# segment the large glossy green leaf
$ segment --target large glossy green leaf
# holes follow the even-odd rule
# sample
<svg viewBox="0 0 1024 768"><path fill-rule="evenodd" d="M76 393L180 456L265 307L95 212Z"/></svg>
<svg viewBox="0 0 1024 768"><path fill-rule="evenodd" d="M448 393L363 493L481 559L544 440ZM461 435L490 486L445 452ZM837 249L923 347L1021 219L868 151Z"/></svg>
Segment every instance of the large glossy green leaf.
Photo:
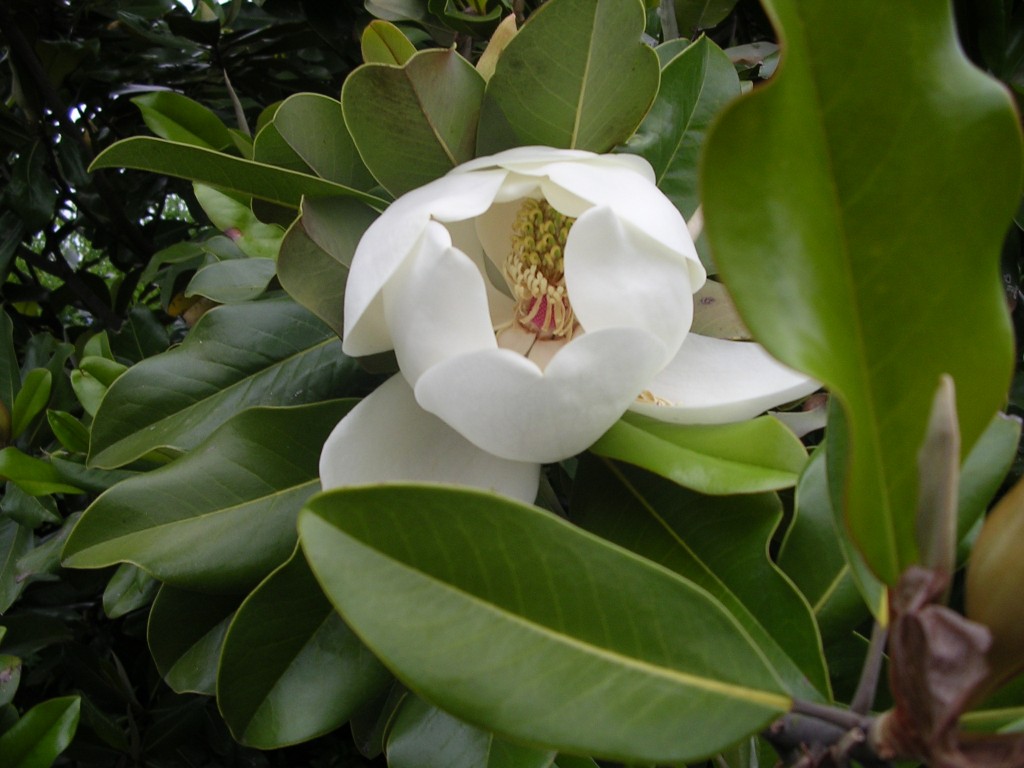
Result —
<svg viewBox="0 0 1024 768"><path fill-rule="evenodd" d="M67 482L50 462L27 455L12 445L0 450L0 481L9 480L15 483L26 493L32 496L40 496L55 493L65 493L74 494L81 493L82 489Z"/></svg>
<svg viewBox="0 0 1024 768"><path fill-rule="evenodd" d="M118 618L151 603L161 585L138 567L127 563L119 566L105 588L102 601L105 615L110 619Z"/></svg>
<svg viewBox="0 0 1024 768"><path fill-rule="evenodd" d="M340 101L319 94L300 93L287 98L275 112L273 124L282 138L291 148L316 174L322 178L360 190L369 190L377 184L361 159L343 118Z"/></svg>
<svg viewBox="0 0 1024 768"><path fill-rule="evenodd" d="M15 398L13 407L10 412L11 421L10 426L10 433L11 439L15 439L21 435L46 406L51 395L53 377L51 372L45 368L35 368L26 374L20 390Z"/></svg>
<svg viewBox="0 0 1024 768"><path fill-rule="evenodd" d="M956 535L959 542L958 561L962 563L968 554L971 531L983 516L986 509L1003 482L1016 456L1021 434L1021 421L999 413L976 443L962 464L958 490L958 514Z"/></svg>
<svg viewBox="0 0 1024 768"><path fill-rule="evenodd" d="M549 768L555 756L554 752L521 746L501 739L457 719L417 697L409 695L403 701L392 721L385 750L389 768L516 768Z"/></svg>
<svg viewBox="0 0 1024 768"><path fill-rule="evenodd" d="M192 448L233 415L247 407L259 405L297 405L337 396L358 372L356 363L343 355L336 335L326 326L295 302L281 298L220 307L205 314L180 346L140 362L118 378L108 390L96 414L91 437L89 465L104 468L118 467L156 450L167 448L182 450Z"/></svg>
<svg viewBox="0 0 1024 768"><path fill-rule="evenodd" d="M572 521L589 531L671 569L709 592L738 620L795 697L823 700L829 695L829 684L818 633L806 602L768 557L768 545L782 518L782 506L774 493L708 497L682 488L646 472L587 456L578 466L571 505Z"/></svg>
<svg viewBox="0 0 1024 768"><path fill-rule="evenodd" d="M550 0L536 11L503 51L487 87L481 111L477 142L478 154L484 155L520 145L540 145L605 152L628 138L643 118L656 94L659 81L658 55L640 40L645 24L645 10L641 0Z"/></svg>
<svg viewBox="0 0 1024 768"><path fill-rule="evenodd" d="M392 677L343 622L324 595L298 549L290 560L269 576L241 605L225 637L217 681L218 705L232 733L241 743L262 749L271 749L310 739L339 727L351 718L356 709L378 693Z"/></svg>
<svg viewBox="0 0 1024 768"><path fill-rule="evenodd" d="M734 66L718 46L708 38L702 36L678 55L663 69L657 98L638 129L625 145L626 151L643 156L652 164L659 188L667 195L686 218L691 216L699 204L697 172L699 155L712 120L720 109L740 94L740 83Z"/></svg>
<svg viewBox="0 0 1024 768"><path fill-rule="evenodd" d="M199 270L188 284L185 292L186 296L204 296L218 303L232 303L252 300L261 295L274 277L276 269L274 261L263 258L251 258L216 262Z"/></svg>
<svg viewBox="0 0 1024 768"><path fill-rule="evenodd" d="M725 425L673 425L635 414L627 414L590 448L596 454L634 464L661 475L685 487L708 494L754 493L792 487L807 460L806 450L791 431L774 418L767 417Z"/></svg>
<svg viewBox="0 0 1024 768"><path fill-rule="evenodd" d="M346 78L341 95L345 121L363 161L382 186L397 196L440 177L457 165L472 159L476 140L476 128L484 86L483 78L470 63L455 51L431 49L414 54L402 67L383 64L364 64Z"/></svg>
<svg viewBox="0 0 1024 768"><path fill-rule="evenodd" d="M231 145L230 135L226 126L209 108L181 94L171 91L156 91L130 99L141 112L147 126L161 138L216 150L223 150Z"/></svg>
<svg viewBox="0 0 1024 768"><path fill-rule="evenodd" d="M677 23L680 33L684 35L693 35L704 29L708 29L717 25L726 18L736 4L738 0L673 0L675 8Z"/></svg>
<svg viewBox="0 0 1024 768"><path fill-rule="evenodd" d="M887 606L883 586L868 571L858 551L853 547L843 522L836 513L833 497L838 495L828 484L826 451L820 448L814 454L801 478L797 489L795 514L780 551L779 564L794 581L812 605L826 644L851 631L870 613L883 621L887 620ZM1020 423L1000 415L995 418L964 461L959 485L957 535L961 562L969 550L970 534L1002 481L1015 455L1020 433Z"/></svg>
<svg viewBox="0 0 1024 768"><path fill-rule="evenodd" d="M26 713L7 731L0 738L0 765L4 768L48 768L70 744L78 725L80 709L80 699L77 695L47 700L36 705Z"/></svg>
<svg viewBox="0 0 1024 768"><path fill-rule="evenodd" d="M280 225L263 223L253 212L249 198L238 199L238 195L230 195L207 185L197 183L193 185L196 197L213 224L220 230L231 233L231 240L238 249L247 256L258 258L273 258L277 256L284 230ZM224 261L236 261L236 259L228 259Z"/></svg>
<svg viewBox="0 0 1024 768"><path fill-rule="evenodd" d="M810 603L825 644L850 633L871 614L886 621L886 594L880 583L867 571L859 554L849 541L849 537L834 511L830 500L826 477L826 458L824 449L818 449L813 455L797 487L794 518L786 534L778 559L780 567L786 572Z"/></svg>
<svg viewBox="0 0 1024 768"><path fill-rule="evenodd" d="M468 723L534 744L628 761L673 762L705 756L760 728L791 705L781 682L738 624L707 592L665 569L582 531L547 512L482 492L433 486L383 486L332 491L313 498L299 517L302 548L327 595L368 646L412 689Z"/></svg>
<svg viewBox="0 0 1024 768"><path fill-rule="evenodd" d="M327 198L319 200L303 200L302 214L289 229L282 243L277 265L278 276L282 286L294 299L322 319L341 337L343 329L343 298L350 265L360 238L378 214L360 202L345 198Z"/></svg>
<svg viewBox="0 0 1024 768"><path fill-rule="evenodd" d="M361 39L361 52L365 63L388 64L403 66L416 52L416 48L399 28L388 21L377 19L369 23L364 30Z"/></svg>
<svg viewBox="0 0 1024 768"><path fill-rule="evenodd" d="M266 164L240 158L199 147L150 137L134 137L118 142L100 153L90 167L90 171L105 168L131 168L204 183L239 192L296 209L302 197L319 197L341 195L354 197L374 207L386 207L387 201L373 195L321 178Z"/></svg>
<svg viewBox="0 0 1024 768"><path fill-rule="evenodd" d="M237 596L213 595L174 588L164 584L160 589L151 609L147 630L147 638L154 663L167 684L178 693L190 692L211 695L215 693L217 668L225 635L231 620L240 603Z"/></svg>
<svg viewBox="0 0 1024 768"><path fill-rule="evenodd" d="M195 449L169 465L118 484L94 502L77 525L64 549L65 567L98 568L121 562L133 562L161 581L184 588L220 592L249 590L272 570L286 560L295 543L295 518L304 501L319 488L318 464L321 447L333 427L351 407L354 401L331 401L295 408L251 408L230 419Z"/></svg>
<svg viewBox="0 0 1024 768"><path fill-rule="evenodd" d="M940 373L955 378L963 448L969 450L1002 403L1012 368L1011 334L997 268L1003 234L1019 199L1021 169L1020 131L1009 98L1000 86L972 66L959 48L948 1L932 0L899 5L881 1L837 4L826 0L771 0L766 5L783 38L783 61L772 84L735 103L716 124L705 150L703 185L706 231L721 272L752 332L778 359L821 380L840 400L849 418L849 463L845 470L845 512L852 535L874 571L889 585L917 558L914 530L917 489L916 456ZM847 42L858 40L857 66L851 68Z"/></svg>

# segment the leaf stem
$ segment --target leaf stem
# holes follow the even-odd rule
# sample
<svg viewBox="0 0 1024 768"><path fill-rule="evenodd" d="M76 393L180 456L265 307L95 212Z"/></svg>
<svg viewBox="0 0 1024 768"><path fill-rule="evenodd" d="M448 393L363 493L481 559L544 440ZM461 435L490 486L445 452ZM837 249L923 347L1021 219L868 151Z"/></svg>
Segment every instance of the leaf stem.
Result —
<svg viewBox="0 0 1024 768"><path fill-rule="evenodd" d="M888 632L887 628L876 621L873 627L868 650L855 693L850 703L850 711L865 716L870 710L874 702L881 670Z"/></svg>

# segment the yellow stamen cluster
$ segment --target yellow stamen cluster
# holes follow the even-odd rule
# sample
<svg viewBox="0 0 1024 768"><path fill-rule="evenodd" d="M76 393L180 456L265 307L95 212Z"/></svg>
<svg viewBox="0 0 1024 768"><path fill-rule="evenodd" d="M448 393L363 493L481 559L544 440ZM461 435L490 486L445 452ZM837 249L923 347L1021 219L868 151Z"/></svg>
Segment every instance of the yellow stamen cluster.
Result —
<svg viewBox="0 0 1024 768"><path fill-rule="evenodd" d="M558 213L547 201L528 199L523 202L513 225L511 251L506 261L505 272L516 298L515 319L523 328L537 334L538 338L571 338L575 325L575 319L565 287L563 254L569 231L576 219Z"/></svg>

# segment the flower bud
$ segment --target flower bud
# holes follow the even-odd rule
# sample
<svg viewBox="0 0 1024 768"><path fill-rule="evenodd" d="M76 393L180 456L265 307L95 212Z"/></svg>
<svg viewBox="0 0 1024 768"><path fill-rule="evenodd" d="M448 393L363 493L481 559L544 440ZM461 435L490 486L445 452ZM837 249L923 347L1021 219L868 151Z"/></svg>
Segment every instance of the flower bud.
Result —
<svg viewBox="0 0 1024 768"><path fill-rule="evenodd" d="M994 508L986 519L972 552L967 572L966 595L966 615L971 619L985 624L992 632L993 644L988 654L993 683L1002 682L1024 669L1024 601L1020 598L1024 587L1024 559L1020 550L1024 542L1024 482L1018 482Z"/></svg>

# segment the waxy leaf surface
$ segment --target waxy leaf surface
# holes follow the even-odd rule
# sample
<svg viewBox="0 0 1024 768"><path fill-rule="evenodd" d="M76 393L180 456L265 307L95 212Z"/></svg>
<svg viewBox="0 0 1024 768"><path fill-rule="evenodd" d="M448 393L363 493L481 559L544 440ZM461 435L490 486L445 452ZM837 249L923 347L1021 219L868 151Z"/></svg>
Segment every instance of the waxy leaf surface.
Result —
<svg viewBox="0 0 1024 768"><path fill-rule="evenodd" d="M469 725L414 696L408 694L395 714L389 730L385 749L389 768L428 768L442 765L446 768L549 768L555 756L553 752L523 746L499 739L492 734Z"/></svg>
<svg viewBox="0 0 1024 768"><path fill-rule="evenodd" d="M329 598L360 637L403 682L432 703L480 728L551 748L636 762L678 762L706 756L761 728L791 705L783 685L738 623L706 591L667 570L585 532L544 511L485 493L434 486L392 486L345 489L314 496L299 517L300 540L311 566Z"/></svg>
<svg viewBox="0 0 1024 768"><path fill-rule="evenodd" d="M104 468L118 467L159 449L187 450L195 446L221 424L243 408L259 405L297 405L337 396L357 373L356 363L343 355L337 338L331 330L303 308L289 299L274 299L220 307L205 314L179 347L143 360L118 378L108 390L97 412L91 438L89 465Z"/></svg>
<svg viewBox="0 0 1024 768"><path fill-rule="evenodd" d="M318 466L320 451L331 429L352 406L352 401L332 401L293 408L254 408L242 412L217 429L207 440L173 463L117 484L93 503L74 530L64 550L65 567L98 568L121 562L133 562L161 581L184 588L225 592L250 589L287 558L295 543L295 518L304 501L319 489Z"/></svg>
<svg viewBox="0 0 1024 768"><path fill-rule="evenodd" d="M382 689L391 677L340 618L322 592L299 550L270 576L241 604L225 636L217 680L218 705L231 731L241 743L265 750L315 738L348 722L355 710Z"/></svg>
<svg viewBox="0 0 1024 768"><path fill-rule="evenodd" d="M570 508L572 521L591 532L673 570L708 591L738 620L754 643L761 649L792 695L811 700L825 700L830 690L818 632L807 604L780 570L768 558L768 545L782 518L782 507L775 494L764 493L723 496L702 495L635 468L588 456L578 466Z"/></svg>
<svg viewBox="0 0 1024 768"><path fill-rule="evenodd" d="M769 491L793 486L807 459L806 451L798 439L776 419L767 417L726 425L676 425L658 421L636 414L626 414L590 448L596 454L634 464L701 493L723 495Z"/></svg>
<svg viewBox="0 0 1024 768"><path fill-rule="evenodd" d="M659 188L670 198L686 219L690 219L699 204L698 187L698 158L712 120L721 108L740 94L740 83L735 68L723 51L708 38L703 36L669 62L662 71L658 96L638 129L625 145L625 150L642 156L652 164Z"/></svg>
<svg viewBox="0 0 1024 768"><path fill-rule="evenodd" d="M244 159L200 147L149 137L133 137L121 141L105 149L90 166L90 170L119 167L136 169L213 185L297 209L302 197L319 197L341 195L352 196L374 206L387 206L387 200L322 178L267 164Z"/></svg>
<svg viewBox="0 0 1024 768"><path fill-rule="evenodd" d="M240 601L237 596L205 594L164 585L159 591L151 609L147 629L147 638L154 663L167 684L178 693L188 692L213 695L215 691L216 673L225 634Z"/></svg>
<svg viewBox="0 0 1024 768"><path fill-rule="evenodd" d="M382 64L366 64L354 71L346 80L342 90L344 118L363 162L385 189L397 196L444 175L455 166L472 159L476 140L476 127L484 86L483 79L470 63L453 50L426 50L415 54L401 67Z"/></svg>
<svg viewBox="0 0 1024 768"><path fill-rule="evenodd" d="M1007 92L968 62L958 45L949 3L943 0L912 3L771 0L764 4L780 33L784 58L773 81L727 109L711 133L703 160L703 189L706 232L722 275L752 332L777 358L823 382L841 402L848 417L849 461L844 470L844 510L851 534L871 567L887 585L918 558L913 530L917 492L916 457L939 376L948 372L955 380L964 453L970 449L1003 402L1013 364L1011 336L998 269L1001 241L1019 198L1021 167L1020 132ZM857 40L856 66L851 66L848 41Z"/></svg>
<svg viewBox="0 0 1024 768"><path fill-rule="evenodd" d="M505 48L488 83L481 111L476 154L485 155L516 146L538 145L606 152L632 135L648 109L658 89L659 67L657 54L641 40L646 18L641 0L551 0L538 9Z"/></svg>

